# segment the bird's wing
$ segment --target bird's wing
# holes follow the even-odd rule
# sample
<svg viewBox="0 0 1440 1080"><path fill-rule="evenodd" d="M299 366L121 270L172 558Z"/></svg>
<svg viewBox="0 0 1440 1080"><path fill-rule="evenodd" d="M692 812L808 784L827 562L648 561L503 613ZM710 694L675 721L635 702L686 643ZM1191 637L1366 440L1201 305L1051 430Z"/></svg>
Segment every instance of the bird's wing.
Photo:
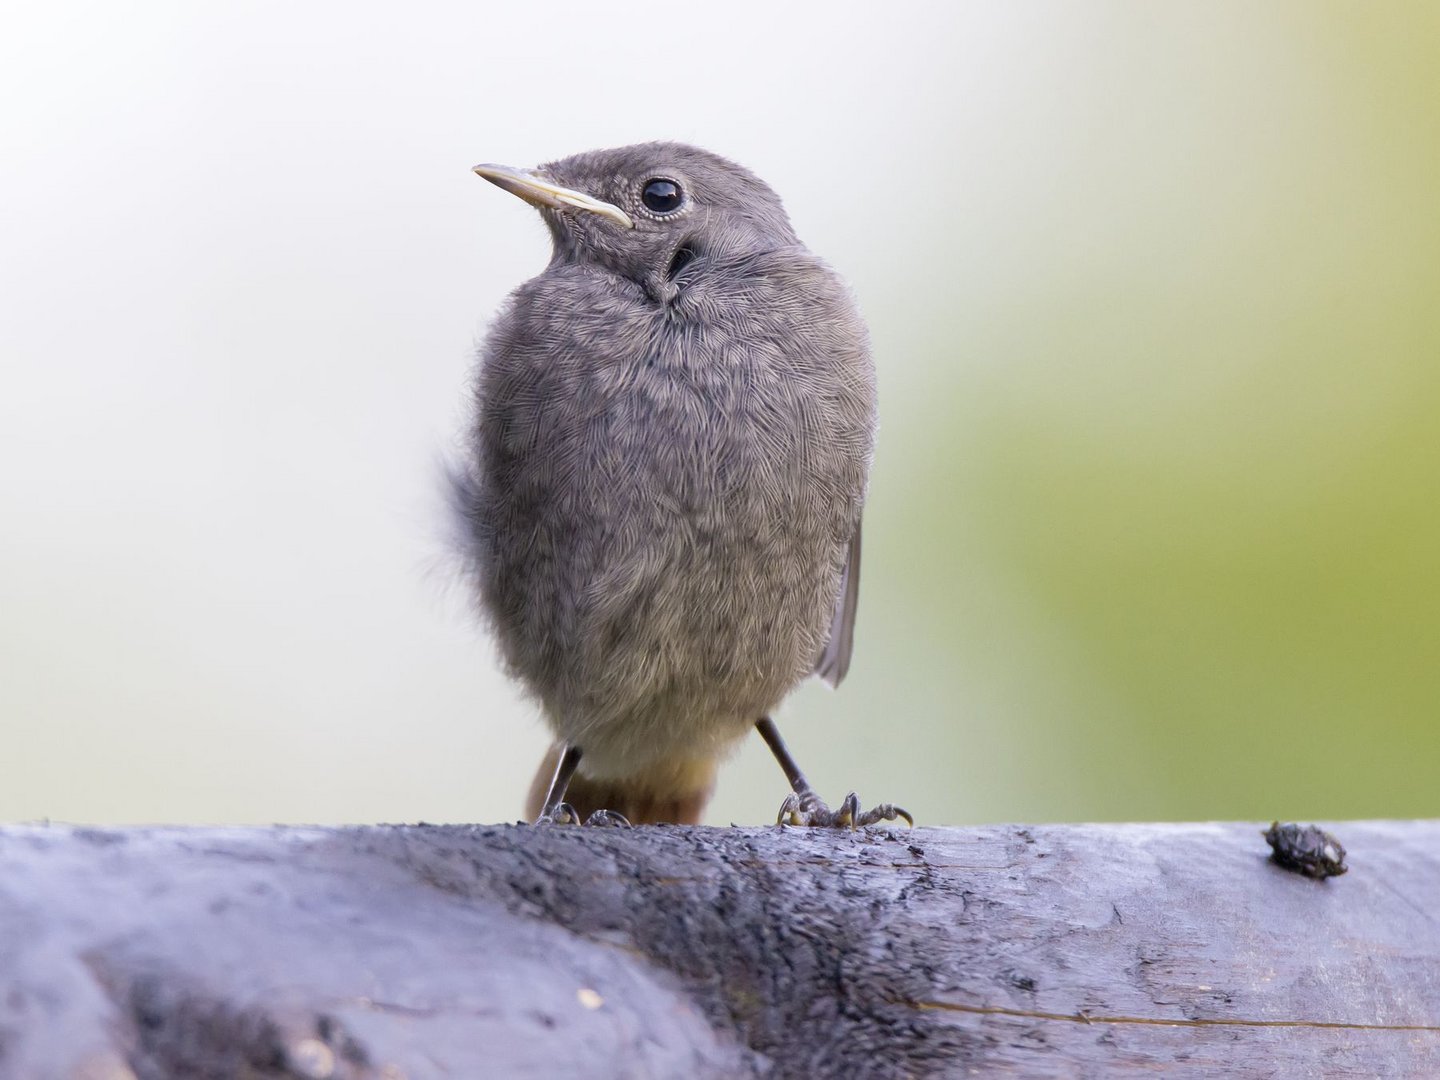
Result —
<svg viewBox="0 0 1440 1080"><path fill-rule="evenodd" d="M815 672L833 687L838 686L849 669L853 648L854 628L858 599L861 551L861 524L857 521L846 564L843 569L835 610L830 627L828 642L817 660Z"/></svg>

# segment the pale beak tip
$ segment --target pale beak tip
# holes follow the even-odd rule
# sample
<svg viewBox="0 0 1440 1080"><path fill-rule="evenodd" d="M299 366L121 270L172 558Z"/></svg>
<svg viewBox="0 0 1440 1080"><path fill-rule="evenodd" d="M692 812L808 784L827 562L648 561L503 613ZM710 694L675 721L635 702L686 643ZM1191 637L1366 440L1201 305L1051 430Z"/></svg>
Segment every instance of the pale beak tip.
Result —
<svg viewBox="0 0 1440 1080"><path fill-rule="evenodd" d="M628 229L635 229L635 222L620 208L581 191L562 186L533 171L483 163L472 167L473 173L540 209L557 209L564 208L597 214Z"/></svg>

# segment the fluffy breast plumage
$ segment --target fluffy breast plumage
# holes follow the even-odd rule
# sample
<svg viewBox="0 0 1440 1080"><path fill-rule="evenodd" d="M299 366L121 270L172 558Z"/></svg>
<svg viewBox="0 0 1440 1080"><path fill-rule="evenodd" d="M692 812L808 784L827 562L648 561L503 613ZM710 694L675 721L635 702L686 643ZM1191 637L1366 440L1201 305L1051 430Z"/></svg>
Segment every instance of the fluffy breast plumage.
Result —
<svg viewBox="0 0 1440 1080"><path fill-rule="evenodd" d="M864 329L839 278L806 251L795 248L751 260L744 273L696 274L671 304L657 304L634 284L585 266L559 265L518 289L487 340L481 367L468 517L482 597L510 666L538 696L560 738L585 740L589 766L603 772L606 759L673 755L667 719L683 711L687 741L732 740L809 672L824 643L847 546L859 518L873 441L875 384Z"/></svg>

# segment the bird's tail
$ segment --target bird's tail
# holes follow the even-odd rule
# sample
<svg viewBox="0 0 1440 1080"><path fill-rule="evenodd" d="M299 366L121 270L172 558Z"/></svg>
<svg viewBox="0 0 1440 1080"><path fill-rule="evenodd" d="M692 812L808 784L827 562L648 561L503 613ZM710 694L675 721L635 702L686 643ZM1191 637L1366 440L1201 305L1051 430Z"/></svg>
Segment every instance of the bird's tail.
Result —
<svg viewBox="0 0 1440 1080"><path fill-rule="evenodd" d="M679 777L672 773L621 779L597 779L585 776L583 760L570 782L564 800L574 807L582 822L595 811L603 809L624 815L632 824L698 824L713 791L715 768L713 763L688 769ZM532 821L540 815L562 748L554 743L543 758L530 789L526 804L526 817Z"/></svg>

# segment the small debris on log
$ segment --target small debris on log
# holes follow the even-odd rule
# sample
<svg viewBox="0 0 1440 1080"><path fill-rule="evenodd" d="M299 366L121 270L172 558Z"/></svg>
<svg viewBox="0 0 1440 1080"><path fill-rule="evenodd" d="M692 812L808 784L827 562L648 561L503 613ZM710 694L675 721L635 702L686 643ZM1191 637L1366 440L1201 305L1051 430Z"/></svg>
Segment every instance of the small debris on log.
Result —
<svg viewBox="0 0 1440 1080"><path fill-rule="evenodd" d="M1282 824L1275 820L1262 834L1272 849L1272 857L1277 864L1288 870L1319 880L1344 874L1348 869L1344 861L1347 851L1334 836L1314 825L1302 826L1295 823Z"/></svg>

